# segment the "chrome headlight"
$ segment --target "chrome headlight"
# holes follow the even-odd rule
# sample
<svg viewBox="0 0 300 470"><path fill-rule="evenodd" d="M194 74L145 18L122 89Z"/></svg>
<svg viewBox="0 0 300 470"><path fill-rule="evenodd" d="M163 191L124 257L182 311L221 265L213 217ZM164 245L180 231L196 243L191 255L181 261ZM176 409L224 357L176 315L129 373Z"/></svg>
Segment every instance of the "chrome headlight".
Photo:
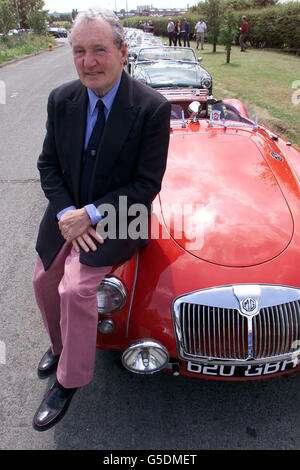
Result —
<svg viewBox="0 0 300 470"><path fill-rule="evenodd" d="M110 314L119 310L125 305L127 298L127 290L123 283L118 279L114 277L105 277L97 289L98 313L105 314Z"/></svg>
<svg viewBox="0 0 300 470"><path fill-rule="evenodd" d="M132 372L140 374L152 374L159 371L164 368L165 368L169 361L169 354L166 348L158 342L150 339L143 339L131 344L127 350L125 350L122 356L122 362L125 368Z"/></svg>
<svg viewBox="0 0 300 470"><path fill-rule="evenodd" d="M211 87L212 83L212 82L211 78L207 77L203 78L201 81L201 85L205 88L209 89Z"/></svg>

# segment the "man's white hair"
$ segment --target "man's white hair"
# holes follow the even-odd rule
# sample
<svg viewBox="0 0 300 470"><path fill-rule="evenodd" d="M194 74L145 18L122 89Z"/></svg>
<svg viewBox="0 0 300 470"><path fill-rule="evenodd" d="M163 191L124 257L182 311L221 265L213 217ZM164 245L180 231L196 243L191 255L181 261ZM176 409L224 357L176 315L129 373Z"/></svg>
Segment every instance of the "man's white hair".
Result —
<svg viewBox="0 0 300 470"><path fill-rule="evenodd" d="M113 32L113 36L115 44L118 49L122 49L121 48L124 42L124 32L123 27L119 19L116 14L112 11L107 9L94 7L96 8L91 8L83 12L81 12L77 15L73 24L72 31L73 31L79 23L87 24L92 21L95 21L100 19L105 21L111 25ZM69 38L71 45L72 43L72 32Z"/></svg>

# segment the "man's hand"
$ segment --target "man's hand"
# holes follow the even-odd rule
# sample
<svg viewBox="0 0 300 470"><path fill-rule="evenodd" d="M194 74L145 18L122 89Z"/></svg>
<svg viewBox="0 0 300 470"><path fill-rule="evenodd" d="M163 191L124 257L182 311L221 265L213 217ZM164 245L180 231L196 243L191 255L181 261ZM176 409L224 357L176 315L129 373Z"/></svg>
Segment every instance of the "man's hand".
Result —
<svg viewBox="0 0 300 470"><path fill-rule="evenodd" d="M66 241L71 242L76 238L84 233L91 225L91 221L84 207L83 209L69 210L62 215L59 221L58 225L61 232Z"/></svg>
<svg viewBox="0 0 300 470"><path fill-rule="evenodd" d="M93 240L93 239L97 241L101 244L105 243L101 236L97 233L95 229L91 226L92 227L89 227L87 231L82 234L72 241L73 246L78 254L80 251L80 246L85 252L89 252L90 250L95 251L97 250L97 247Z"/></svg>
<svg viewBox="0 0 300 470"><path fill-rule="evenodd" d="M93 240L93 238L102 244L103 240L92 226L90 218L84 207L80 209L70 210L62 215L58 224L63 237L64 237L67 242L72 242L73 245L77 252L79 252L81 246L87 253L90 249L94 252L97 248Z"/></svg>

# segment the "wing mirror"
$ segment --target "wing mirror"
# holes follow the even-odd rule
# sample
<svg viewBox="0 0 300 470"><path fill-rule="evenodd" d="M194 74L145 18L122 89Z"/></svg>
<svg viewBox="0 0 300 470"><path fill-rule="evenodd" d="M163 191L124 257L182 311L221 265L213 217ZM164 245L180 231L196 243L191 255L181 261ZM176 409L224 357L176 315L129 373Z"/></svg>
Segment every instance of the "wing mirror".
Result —
<svg viewBox="0 0 300 470"><path fill-rule="evenodd" d="M200 62L204 59L202 57L198 57L198 62Z"/></svg>

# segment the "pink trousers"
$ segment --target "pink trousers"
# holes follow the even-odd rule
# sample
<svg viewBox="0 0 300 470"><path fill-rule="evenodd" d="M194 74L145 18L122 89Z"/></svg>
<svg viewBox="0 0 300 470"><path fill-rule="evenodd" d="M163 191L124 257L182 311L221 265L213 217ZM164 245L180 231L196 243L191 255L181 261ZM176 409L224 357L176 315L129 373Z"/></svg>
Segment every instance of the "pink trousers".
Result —
<svg viewBox="0 0 300 470"><path fill-rule="evenodd" d="M111 266L95 267L84 265L79 262L79 256L71 244L65 243L48 270L45 271L41 260L38 256L35 268L33 282L36 300L42 315L43 320L51 342L51 347L53 354L60 354L57 372L57 379L61 385L67 388L79 387L85 385L93 379L96 346L98 315L97 306L97 287L101 282L104 276L111 270Z"/></svg>

